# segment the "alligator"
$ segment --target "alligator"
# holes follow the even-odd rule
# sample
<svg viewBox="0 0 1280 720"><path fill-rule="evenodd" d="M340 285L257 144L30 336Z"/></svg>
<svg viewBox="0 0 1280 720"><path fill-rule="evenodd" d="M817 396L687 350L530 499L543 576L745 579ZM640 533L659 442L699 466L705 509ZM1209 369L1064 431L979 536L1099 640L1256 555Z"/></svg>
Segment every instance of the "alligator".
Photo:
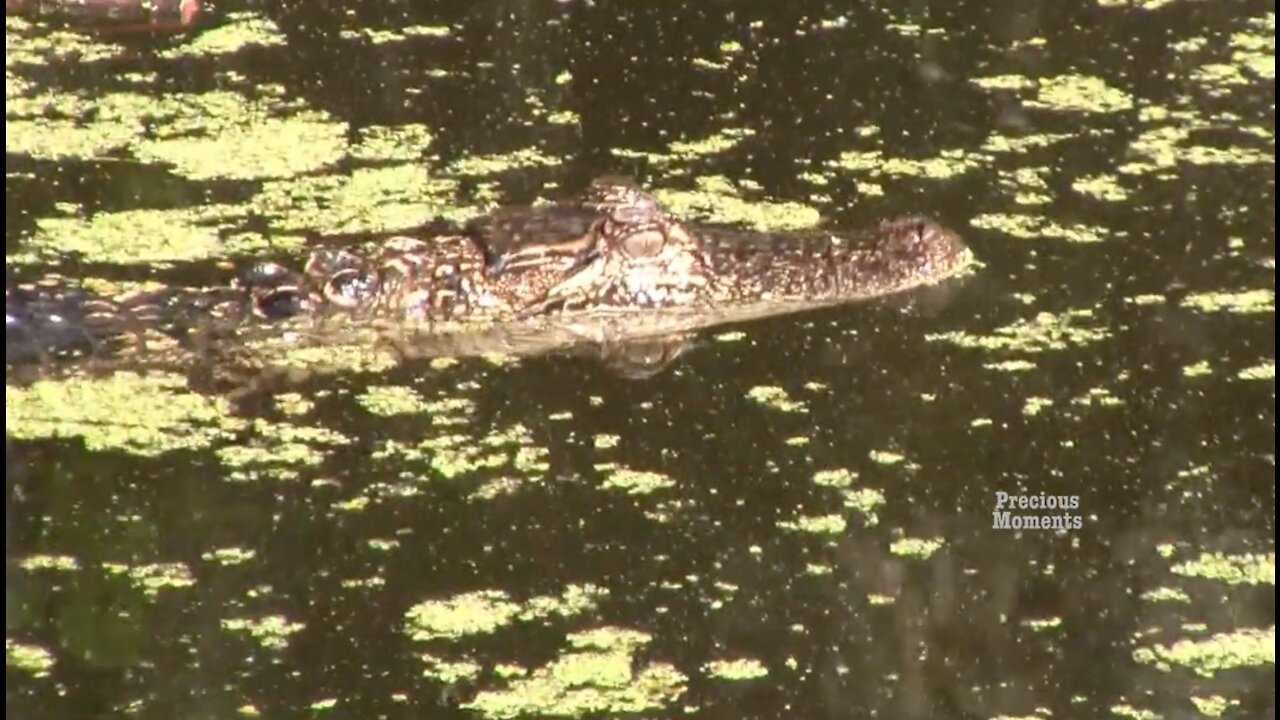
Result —
<svg viewBox="0 0 1280 720"><path fill-rule="evenodd" d="M527 355L584 345L595 347L626 375L647 375L669 362L693 333L707 327L892 294L953 277L970 262L970 252L957 235L926 219L904 217L853 234L816 230L799 233L770 233L682 222L637 184L610 176L593 181L579 197L549 205L501 209L456 228L386 238L371 244L315 249L300 271L278 262L260 262L227 287L196 293L147 293L117 301L60 296L60 306L30 302L30 295L7 290L7 357L11 360L35 340L74 337L80 327L88 337L117 339L162 327L171 335L202 323L235 329L318 319L328 328L363 327L394 334L401 353L410 356L472 355L496 352ZM64 319L55 332L42 334L24 326L56 315ZM313 343L333 338L313 322L304 333ZM637 368L624 368L632 354L641 358Z"/></svg>

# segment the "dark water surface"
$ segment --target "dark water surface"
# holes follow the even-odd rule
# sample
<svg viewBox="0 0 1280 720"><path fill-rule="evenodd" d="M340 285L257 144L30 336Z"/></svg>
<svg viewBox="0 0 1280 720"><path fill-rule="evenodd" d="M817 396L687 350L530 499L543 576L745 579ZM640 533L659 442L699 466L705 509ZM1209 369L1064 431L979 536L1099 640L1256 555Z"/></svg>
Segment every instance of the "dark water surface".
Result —
<svg viewBox="0 0 1280 720"><path fill-rule="evenodd" d="M662 373L628 381L588 357L408 361L329 352L338 367L287 373L232 396L194 388L183 367L85 365L32 384L7 376L7 718L663 716L667 717L1098 718L1270 717L1274 715L1274 2L1169 3L699 3L678 12L659 3L281 3L282 9L221 3L215 26L180 39L87 36L56 25L7 20L7 284L64 281L104 293L143 283L201 285L225 279L224 261L299 252L299 234L390 229L562 193L601 173L632 173L684 217L783 228L823 221L849 227L921 212L959 230L984 266L963 281L898 298L730 327L702 336ZM1014 510L1013 515L1067 515L1068 530L993 528L998 494L1065 497L1070 510Z"/></svg>

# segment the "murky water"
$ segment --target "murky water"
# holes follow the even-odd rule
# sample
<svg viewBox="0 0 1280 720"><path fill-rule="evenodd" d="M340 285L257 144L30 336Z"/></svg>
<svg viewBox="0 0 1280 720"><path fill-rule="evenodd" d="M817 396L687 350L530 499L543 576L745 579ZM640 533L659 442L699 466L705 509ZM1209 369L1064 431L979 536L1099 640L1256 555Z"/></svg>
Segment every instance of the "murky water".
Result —
<svg viewBox="0 0 1280 720"><path fill-rule="evenodd" d="M232 392L194 386L189 366L87 364L36 383L7 381L7 717L785 717L1257 717L1274 715L1274 3L1137 2L752 7L713 3L682 11L607 3L322 4L275 12L226 2L210 27L183 38L137 40L7 19L7 283L53 278L99 292L224 281L223 259L297 252L305 233L386 230L560 194L599 173L633 173L683 217L777 228L857 224L922 212L960 230L984 266L965 280L903 297L718 329L700 337L659 374L627 381L592 357L403 361L364 347L323 350ZM1017 529L1030 515L1059 529Z"/></svg>

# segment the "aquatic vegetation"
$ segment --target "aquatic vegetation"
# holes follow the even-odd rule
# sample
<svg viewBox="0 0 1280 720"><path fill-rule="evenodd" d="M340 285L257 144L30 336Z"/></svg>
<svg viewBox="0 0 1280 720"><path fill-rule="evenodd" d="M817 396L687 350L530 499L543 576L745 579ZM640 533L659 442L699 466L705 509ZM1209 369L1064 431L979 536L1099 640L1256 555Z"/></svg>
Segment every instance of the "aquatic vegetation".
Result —
<svg viewBox="0 0 1280 720"><path fill-rule="evenodd" d="M696 181L697 190L681 190L659 189L654 194L673 214L682 217L699 218L711 222L745 226L759 230L792 230L815 226L820 218L816 209L794 202L747 201L742 198L739 191L723 176L699 176Z"/></svg>
<svg viewBox="0 0 1280 720"><path fill-rule="evenodd" d="M1244 667L1257 667L1275 664L1275 628L1244 628L1236 631L1219 633L1203 640L1183 639L1171 645L1156 644L1137 648L1133 654L1135 662L1150 664L1163 671L1168 672L1176 668L1184 668L1204 677L1211 677L1220 671Z"/></svg>
<svg viewBox="0 0 1280 720"><path fill-rule="evenodd" d="M704 671L710 677L725 680L747 680L768 676L768 670L760 661L750 658L735 658L737 659L711 661L704 666Z"/></svg>
<svg viewBox="0 0 1280 720"><path fill-rule="evenodd" d="M748 398L762 405L788 413L802 413L807 411L807 406L804 402L792 399L785 389L775 386L758 386L750 389L747 393Z"/></svg>
<svg viewBox="0 0 1280 720"><path fill-rule="evenodd" d="M9 438L29 438L80 437L88 450L114 450L152 457L173 450L209 447L219 440L229 438L242 423L229 418L227 402L224 398L210 398L187 392L185 378L177 375L155 374L145 376L129 372L120 372L104 378L72 378L65 380L40 380L25 389L6 385L6 427Z"/></svg>
<svg viewBox="0 0 1280 720"><path fill-rule="evenodd" d="M1230 585L1239 584L1262 584L1275 586L1275 553L1250 553L1235 555L1220 553L1203 553L1197 559L1175 565L1171 570L1176 574L1191 577L1219 580Z"/></svg>
<svg viewBox="0 0 1280 720"><path fill-rule="evenodd" d="M982 336L956 331L927 335L929 341L946 341L965 348L1035 354L1043 352L1064 350L1070 347L1096 343L1107 337L1110 332L1090 325L1094 314L1091 309L1082 308L1057 314L1045 312L1039 313L1031 320L1022 320L994 330L990 334Z"/></svg>
<svg viewBox="0 0 1280 720"><path fill-rule="evenodd" d="M945 545L945 540L941 538L903 538L893 542L889 549L892 554L900 556L926 559L930 557Z"/></svg>
<svg viewBox="0 0 1280 720"><path fill-rule="evenodd" d="M305 624L292 622L282 615L271 615L257 618L224 618L221 622L222 627L229 632L246 634L263 647L270 650L282 650L288 646L289 637L305 629Z"/></svg>

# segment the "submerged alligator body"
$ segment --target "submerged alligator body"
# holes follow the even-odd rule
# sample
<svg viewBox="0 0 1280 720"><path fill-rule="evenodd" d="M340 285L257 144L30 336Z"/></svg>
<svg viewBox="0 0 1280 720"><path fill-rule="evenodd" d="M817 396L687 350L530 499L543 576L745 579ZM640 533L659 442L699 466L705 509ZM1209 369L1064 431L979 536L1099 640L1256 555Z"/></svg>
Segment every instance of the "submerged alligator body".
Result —
<svg viewBox="0 0 1280 720"><path fill-rule="evenodd" d="M554 205L500 210L452 231L423 237L397 236L367 245L315 250L301 271L272 263L258 265L231 286L198 293L148 293L115 302L63 296L51 303L30 290L7 290L7 360L68 339L121 341L159 328L174 336L205 324L236 329L342 316L336 327L363 326L393 330L403 353L414 356L472 355L485 353L536 354L587 343L608 357L640 355L642 368L624 374L641 374L673 357L691 332L710 326L887 295L954 277L971 260L969 250L955 234L925 219L905 218L852 234L821 231L775 234L682 223L639 187L615 178L601 178L575 200ZM316 343L328 337L311 326L307 335Z"/></svg>

